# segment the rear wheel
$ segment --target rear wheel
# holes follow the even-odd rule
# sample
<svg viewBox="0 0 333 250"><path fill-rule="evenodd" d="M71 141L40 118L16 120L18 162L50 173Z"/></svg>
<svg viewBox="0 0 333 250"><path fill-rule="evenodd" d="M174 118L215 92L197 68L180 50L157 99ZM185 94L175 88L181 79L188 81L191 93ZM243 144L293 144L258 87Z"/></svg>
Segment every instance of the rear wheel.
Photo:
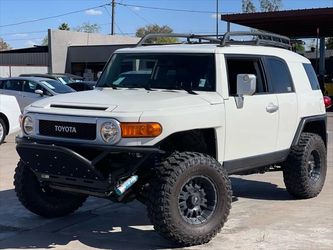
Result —
<svg viewBox="0 0 333 250"><path fill-rule="evenodd" d="M5 123L3 119L1 117L0 120L0 144L2 144L5 139L6 136L8 131L7 130L6 124Z"/></svg>
<svg viewBox="0 0 333 250"><path fill-rule="evenodd" d="M327 168L326 151L325 145L322 139L319 135L311 133L302 133L298 145L292 147L291 151L283 167L284 181L288 192L295 197L305 199L317 196L321 191L325 181Z"/></svg>
<svg viewBox="0 0 333 250"><path fill-rule="evenodd" d="M231 201L232 195L230 182L227 173L219 163L211 157L198 153L182 152L184 153L175 153L172 155L158 167L156 175L153 179L148 200L148 215L155 229L163 236L175 242L185 246L202 244L208 242L220 231L227 219L231 205Z"/></svg>
<svg viewBox="0 0 333 250"><path fill-rule="evenodd" d="M52 189L46 186L41 186L32 170L21 161L20 161L15 171L14 182L16 194L22 205L32 212L43 217L51 218L64 216L73 212L79 208L83 204L87 197L82 195L76 195Z"/></svg>

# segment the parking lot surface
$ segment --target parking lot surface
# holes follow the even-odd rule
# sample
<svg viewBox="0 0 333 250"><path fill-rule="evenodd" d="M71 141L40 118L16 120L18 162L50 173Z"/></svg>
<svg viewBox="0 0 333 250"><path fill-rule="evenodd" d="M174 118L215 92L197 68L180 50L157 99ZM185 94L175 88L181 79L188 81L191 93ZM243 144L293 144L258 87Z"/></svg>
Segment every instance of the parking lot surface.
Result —
<svg viewBox="0 0 333 250"><path fill-rule="evenodd" d="M43 219L29 212L21 206L16 197L13 188L13 176L18 157L15 150L14 135L7 138L6 143L0 146L0 249L28 249L32 248L37 249L53 248L58 249L168 249L177 247L161 237L155 232L146 215L145 207L138 202L126 204L115 204L103 199L90 198L79 211L67 217L56 219ZM333 249L333 115L329 113L328 122L329 137L328 158L328 170L326 182L323 190L318 197L308 200L295 200L286 192L281 172L272 172L262 175L258 174L247 176L232 176L234 200L228 222L219 234L209 243L204 246L196 246L188 249L329 249Z"/></svg>

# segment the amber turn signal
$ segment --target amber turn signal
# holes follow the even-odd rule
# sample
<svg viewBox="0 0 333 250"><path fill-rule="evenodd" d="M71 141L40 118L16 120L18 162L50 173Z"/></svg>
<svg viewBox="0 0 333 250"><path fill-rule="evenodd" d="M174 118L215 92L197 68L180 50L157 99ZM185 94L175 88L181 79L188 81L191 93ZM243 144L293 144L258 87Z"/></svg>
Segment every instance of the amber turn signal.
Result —
<svg viewBox="0 0 333 250"><path fill-rule="evenodd" d="M148 137L155 137L159 136L162 132L162 128L160 124L158 123L121 123L121 134L123 138L129 138Z"/></svg>

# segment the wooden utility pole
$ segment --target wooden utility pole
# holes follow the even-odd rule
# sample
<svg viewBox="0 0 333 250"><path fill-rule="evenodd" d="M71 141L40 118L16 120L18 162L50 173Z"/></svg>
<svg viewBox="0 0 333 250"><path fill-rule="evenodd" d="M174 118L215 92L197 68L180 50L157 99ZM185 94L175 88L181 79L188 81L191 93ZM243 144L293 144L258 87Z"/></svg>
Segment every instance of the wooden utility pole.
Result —
<svg viewBox="0 0 333 250"><path fill-rule="evenodd" d="M112 9L111 24L111 35L114 35L115 31L114 33L115 30L114 28L115 26L115 0L112 0Z"/></svg>
<svg viewBox="0 0 333 250"><path fill-rule="evenodd" d="M216 38L220 37L219 36L219 24L218 26L219 18L219 0L216 0Z"/></svg>

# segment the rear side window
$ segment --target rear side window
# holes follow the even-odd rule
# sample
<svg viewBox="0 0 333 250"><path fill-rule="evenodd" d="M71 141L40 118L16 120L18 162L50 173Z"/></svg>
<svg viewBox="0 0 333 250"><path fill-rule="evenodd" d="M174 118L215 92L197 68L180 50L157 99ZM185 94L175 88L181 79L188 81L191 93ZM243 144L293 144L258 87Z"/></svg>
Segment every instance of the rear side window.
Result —
<svg viewBox="0 0 333 250"><path fill-rule="evenodd" d="M304 62L303 66L304 68L310 83L312 90L319 90L320 88L318 80L315 72L311 64L305 64Z"/></svg>
<svg viewBox="0 0 333 250"><path fill-rule="evenodd" d="M282 60L275 58L267 58L266 60L269 73L269 82L268 80L269 91L272 93L286 93L293 92L293 84L289 69L288 68L287 64Z"/></svg>
<svg viewBox="0 0 333 250"><path fill-rule="evenodd" d="M3 83L3 89L17 91L22 91L23 87L23 81L17 80L8 80Z"/></svg>

